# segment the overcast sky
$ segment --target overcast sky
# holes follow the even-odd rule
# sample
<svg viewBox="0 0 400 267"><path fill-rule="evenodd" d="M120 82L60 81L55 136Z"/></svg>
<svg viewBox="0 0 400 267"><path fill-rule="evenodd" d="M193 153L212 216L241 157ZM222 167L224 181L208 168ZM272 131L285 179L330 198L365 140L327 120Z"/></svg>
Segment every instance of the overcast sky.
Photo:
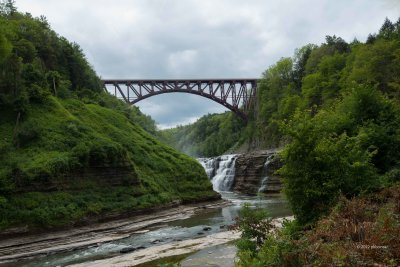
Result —
<svg viewBox="0 0 400 267"><path fill-rule="evenodd" d="M319 44L323 42L326 35L337 35L351 42L355 37L364 42L369 33L378 31L386 16L394 22L400 15L400 0L196 0L62 0L16 0L16 4L20 11L30 13L35 16L44 15L57 33L80 45L97 72L103 78L240 78L258 78L263 71L282 57L292 56L295 49L309 43ZM188 94L176 93L157 96L146 99L137 104L144 113L152 116L161 128L190 123L205 114L226 111L224 107L208 99Z"/></svg>

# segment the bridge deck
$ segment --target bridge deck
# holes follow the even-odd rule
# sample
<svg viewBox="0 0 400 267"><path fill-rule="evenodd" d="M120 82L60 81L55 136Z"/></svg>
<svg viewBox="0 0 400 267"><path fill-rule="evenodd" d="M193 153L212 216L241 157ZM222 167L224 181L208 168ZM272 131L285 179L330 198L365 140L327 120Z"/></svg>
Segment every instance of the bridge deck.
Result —
<svg viewBox="0 0 400 267"><path fill-rule="evenodd" d="M255 99L258 79L254 78L224 78L220 79L103 79L102 82L106 90L130 104L134 104L142 100L152 96L167 93L179 92L199 95L210 99L222 105L231 110L241 117L247 119L247 113ZM106 86L112 86L114 90L109 90Z"/></svg>
<svg viewBox="0 0 400 267"><path fill-rule="evenodd" d="M125 83L132 82L136 83L141 82L172 82L223 82L229 83L232 82L249 81L247 82L253 81L257 82L261 79L255 78L227 78L215 79L217 78L203 79L205 78L197 79L192 78L190 79L102 79L102 82L106 84L121 83Z"/></svg>

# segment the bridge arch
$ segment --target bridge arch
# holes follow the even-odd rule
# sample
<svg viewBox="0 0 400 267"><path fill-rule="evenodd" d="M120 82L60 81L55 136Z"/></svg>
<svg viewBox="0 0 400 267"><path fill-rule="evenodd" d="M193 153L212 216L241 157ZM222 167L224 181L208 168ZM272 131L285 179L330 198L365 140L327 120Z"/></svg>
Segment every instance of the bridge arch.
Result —
<svg viewBox="0 0 400 267"><path fill-rule="evenodd" d="M175 92L195 94L212 100L226 107L245 120L247 120L247 114L255 98L257 87L257 79L191 79L187 80L181 79L175 80L102 80L105 89L112 94L130 104L134 104L149 97L162 94Z"/></svg>

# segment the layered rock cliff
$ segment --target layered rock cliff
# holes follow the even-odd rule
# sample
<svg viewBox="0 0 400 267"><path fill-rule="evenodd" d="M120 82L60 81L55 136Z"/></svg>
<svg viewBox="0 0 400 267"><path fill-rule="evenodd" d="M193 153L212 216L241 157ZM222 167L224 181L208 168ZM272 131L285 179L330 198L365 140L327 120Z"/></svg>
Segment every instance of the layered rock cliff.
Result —
<svg viewBox="0 0 400 267"><path fill-rule="evenodd" d="M236 160L235 171L235 180L233 186L233 191L251 195L259 193L279 193L282 188L282 183L280 177L274 173L282 166L276 151L272 150L266 150L264 151L258 151L239 155Z"/></svg>

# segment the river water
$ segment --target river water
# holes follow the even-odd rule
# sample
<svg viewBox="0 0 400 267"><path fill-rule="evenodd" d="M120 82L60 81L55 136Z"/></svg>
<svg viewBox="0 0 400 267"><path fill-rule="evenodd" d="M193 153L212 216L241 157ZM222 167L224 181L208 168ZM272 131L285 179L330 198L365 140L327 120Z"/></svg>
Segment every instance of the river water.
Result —
<svg viewBox="0 0 400 267"><path fill-rule="evenodd" d="M148 232L140 234L136 234L126 238L74 251L52 255L41 258L23 262L15 263L8 266L25 266L29 267L38 266L66 266L77 263L94 261L94 260L107 258L119 255L122 249L132 247L149 247L181 240L193 239L222 231L226 231L227 226L233 224L243 203L249 203L254 207L259 206L267 209L271 217L279 217L291 215L291 212L288 207L286 202L281 195L248 196L235 193L229 191L234 179L234 166L236 155L225 155L215 159L198 159L205 169L213 184L215 190L220 192L223 198L232 202L232 205L218 209L206 210L187 219L179 220L156 226ZM232 266L233 257L235 250L234 246L228 244L206 249L189 256L181 262L182 266ZM152 266L151 263L145 266ZM229 255L229 259L225 258Z"/></svg>

